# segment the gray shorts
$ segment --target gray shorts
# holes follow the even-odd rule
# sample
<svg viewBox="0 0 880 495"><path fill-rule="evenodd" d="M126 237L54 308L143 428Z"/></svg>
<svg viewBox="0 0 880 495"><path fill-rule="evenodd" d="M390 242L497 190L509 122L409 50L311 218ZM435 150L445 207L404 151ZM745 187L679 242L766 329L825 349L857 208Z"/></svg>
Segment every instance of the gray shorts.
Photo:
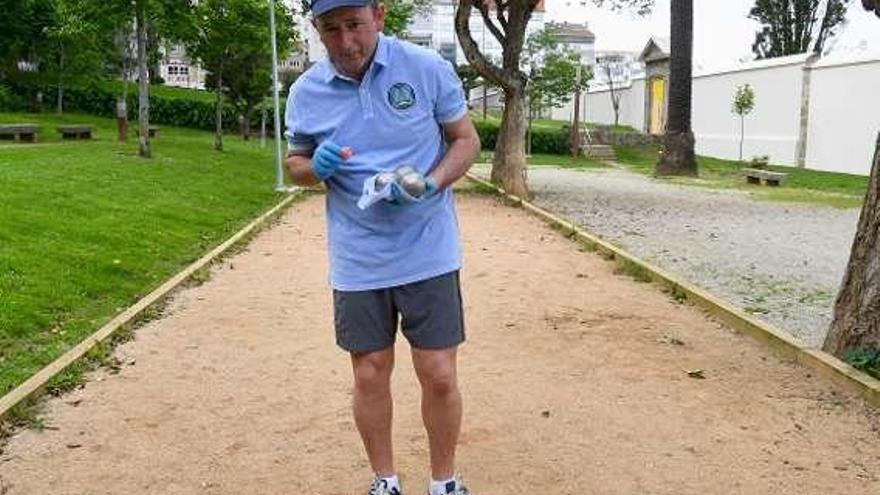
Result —
<svg viewBox="0 0 880 495"><path fill-rule="evenodd" d="M339 346L349 352L362 353L386 349L394 344L399 320L403 334L412 347L420 349L442 349L454 347L465 341L462 305L458 270L440 276L404 285L382 289L362 291L334 291L334 304L336 339Z"/></svg>

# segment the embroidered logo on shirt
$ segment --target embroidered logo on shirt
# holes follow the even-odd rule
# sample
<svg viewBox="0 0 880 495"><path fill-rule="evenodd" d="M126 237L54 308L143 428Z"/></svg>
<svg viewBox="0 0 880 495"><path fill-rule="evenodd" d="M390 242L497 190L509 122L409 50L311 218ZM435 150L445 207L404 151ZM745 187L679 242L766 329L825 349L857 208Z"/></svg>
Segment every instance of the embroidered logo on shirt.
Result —
<svg viewBox="0 0 880 495"><path fill-rule="evenodd" d="M412 86L407 83L399 82L389 88L387 95L390 105L397 110L403 110L412 106L415 102L415 92Z"/></svg>

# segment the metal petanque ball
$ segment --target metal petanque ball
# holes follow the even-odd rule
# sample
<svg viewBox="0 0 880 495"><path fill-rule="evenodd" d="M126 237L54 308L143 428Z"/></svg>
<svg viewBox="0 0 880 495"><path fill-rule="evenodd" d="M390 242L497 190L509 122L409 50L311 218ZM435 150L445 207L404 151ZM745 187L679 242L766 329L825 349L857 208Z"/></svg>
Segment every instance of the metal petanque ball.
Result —
<svg viewBox="0 0 880 495"><path fill-rule="evenodd" d="M380 191L386 187L389 184L396 181L397 177L394 172L381 172L376 178L375 182L375 186L376 190Z"/></svg>
<svg viewBox="0 0 880 495"><path fill-rule="evenodd" d="M396 174L398 182L406 176L415 173L419 173L412 166L406 165L402 165L396 169L394 173Z"/></svg>
<svg viewBox="0 0 880 495"><path fill-rule="evenodd" d="M406 175L401 179L399 181L400 186L411 196L417 198L421 197L426 192L426 183L424 178L419 173L415 172Z"/></svg>

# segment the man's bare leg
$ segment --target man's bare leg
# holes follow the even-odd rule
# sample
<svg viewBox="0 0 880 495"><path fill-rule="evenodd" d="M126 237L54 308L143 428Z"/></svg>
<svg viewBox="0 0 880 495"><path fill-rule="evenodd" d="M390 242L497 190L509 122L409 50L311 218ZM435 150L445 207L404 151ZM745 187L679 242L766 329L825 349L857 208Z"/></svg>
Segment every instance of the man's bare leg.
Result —
<svg viewBox="0 0 880 495"><path fill-rule="evenodd" d="M393 458L391 431L393 405L390 387L390 379L394 364L394 348L367 353L351 353L354 378L353 409L355 421L374 473L386 477L395 473Z"/></svg>
<svg viewBox="0 0 880 495"><path fill-rule="evenodd" d="M462 400L457 381L456 348L433 350L412 349L412 354L414 366L422 389L422 400L421 404L422 416L429 440L432 476L434 480L445 480L453 477L455 452L461 425L462 411Z"/></svg>

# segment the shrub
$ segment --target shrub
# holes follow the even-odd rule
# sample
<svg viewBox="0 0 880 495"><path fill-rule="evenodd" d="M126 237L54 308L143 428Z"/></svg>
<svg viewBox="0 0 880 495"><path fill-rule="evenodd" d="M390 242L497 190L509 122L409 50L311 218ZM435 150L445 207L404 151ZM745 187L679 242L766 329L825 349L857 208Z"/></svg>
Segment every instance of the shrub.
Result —
<svg viewBox="0 0 880 495"><path fill-rule="evenodd" d="M570 151L569 138L568 131L560 129L533 128L531 136L532 148L532 153L557 154L568 154ZM500 124L496 121L486 120L488 121L475 120L474 124L481 140L482 149L491 151L495 149L500 128Z"/></svg>
<svg viewBox="0 0 880 495"><path fill-rule="evenodd" d="M0 111L10 111L8 112L22 111L26 110L26 102L13 92L11 88L4 84L0 83Z"/></svg>
<svg viewBox="0 0 880 495"><path fill-rule="evenodd" d="M211 130L215 128L215 109L214 96L211 92L159 86L150 86L150 122L152 123ZM102 82L84 87L65 87L64 110L112 118L115 118L116 99L122 92L122 82ZM17 83L10 86L16 97L24 101L33 101L37 92L42 91L44 95L54 95L56 90L52 87L23 83ZM127 95L128 116L131 121L136 121L138 117L138 88L132 84ZM231 130L238 130L238 114L231 105L225 103L223 114L224 129ZM253 125L259 125L259 115L255 113ZM2 97L0 97L0 108L2 108Z"/></svg>

